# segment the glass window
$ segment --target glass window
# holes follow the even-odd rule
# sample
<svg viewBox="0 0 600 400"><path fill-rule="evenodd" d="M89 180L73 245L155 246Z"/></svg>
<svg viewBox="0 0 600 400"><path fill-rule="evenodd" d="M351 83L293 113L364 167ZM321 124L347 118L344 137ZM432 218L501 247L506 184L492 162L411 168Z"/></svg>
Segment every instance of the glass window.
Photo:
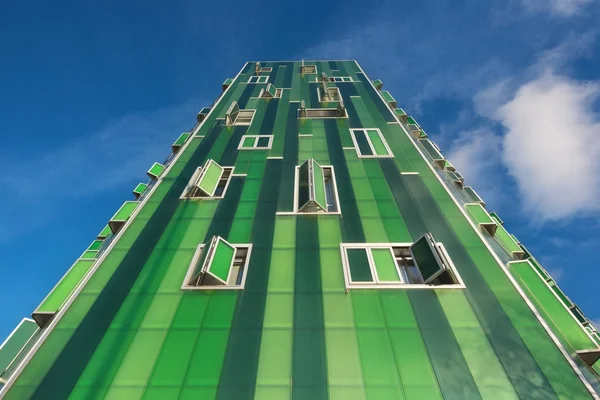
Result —
<svg viewBox="0 0 600 400"><path fill-rule="evenodd" d="M369 128L367 129L350 129L354 144L359 157L367 158L390 157L394 157L380 130L373 128Z"/></svg>
<svg viewBox="0 0 600 400"><path fill-rule="evenodd" d="M240 145L238 146L238 150L263 150L272 148L271 147L273 135L243 135L240 141Z"/></svg>
<svg viewBox="0 0 600 400"><path fill-rule="evenodd" d="M322 166L313 159L309 159L297 168L296 177L296 189L295 212L308 213L338 213L339 211L337 196L337 189L332 166Z"/></svg>

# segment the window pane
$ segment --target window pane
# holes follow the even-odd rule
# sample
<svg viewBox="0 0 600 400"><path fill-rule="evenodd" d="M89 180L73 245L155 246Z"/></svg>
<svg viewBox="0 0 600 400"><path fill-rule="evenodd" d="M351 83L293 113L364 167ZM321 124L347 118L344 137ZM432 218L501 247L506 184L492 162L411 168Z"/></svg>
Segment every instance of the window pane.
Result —
<svg viewBox="0 0 600 400"><path fill-rule="evenodd" d="M253 137L245 136L243 141L242 146L244 148L250 148L254 147L255 138Z"/></svg>
<svg viewBox="0 0 600 400"><path fill-rule="evenodd" d="M376 130L367 130L367 133L375 150L375 153L380 156L385 156L389 155L389 154L378 131Z"/></svg>
<svg viewBox="0 0 600 400"><path fill-rule="evenodd" d="M308 161L303 164L299 167L298 188L298 209L302 208L309 200L309 180Z"/></svg>
<svg viewBox="0 0 600 400"><path fill-rule="evenodd" d="M258 77L252 76L254 77L251 77L249 82L251 83L255 83L257 81Z"/></svg>
<svg viewBox="0 0 600 400"><path fill-rule="evenodd" d="M373 279L368 260L366 249L347 249L347 253L350 272L351 280L354 282L373 282Z"/></svg>
<svg viewBox="0 0 600 400"><path fill-rule="evenodd" d="M223 240L219 239L217 243L214 256L208 270L211 274L226 283L228 278L229 272L235 252L234 248Z"/></svg>
<svg viewBox="0 0 600 400"><path fill-rule="evenodd" d="M426 283L436 278L443 270L441 266L439 265L428 240L426 235L424 236L411 246L411 251L415 263L418 267L424 280Z"/></svg>
<svg viewBox="0 0 600 400"><path fill-rule="evenodd" d="M327 208L327 204L325 194L324 176L322 168L319 164L313 161L314 187L315 185L315 200L325 211Z"/></svg>
<svg viewBox="0 0 600 400"><path fill-rule="evenodd" d="M400 280L393 255L389 248L375 248L371 250L373 258L377 272L378 277L380 281L394 281L398 282Z"/></svg>
<svg viewBox="0 0 600 400"><path fill-rule="evenodd" d="M357 131L353 131L356 141L358 145L359 149L361 155L373 155L373 154L366 137L364 131L360 130L355 130Z"/></svg>
<svg viewBox="0 0 600 400"><path fill-rule="evenodd" d="M208 195L213 196L223 170L218 164L211 160L206 168L206 171L201 179L198 183L198 187Z"/></svg>
<svg viewBox="0 0 600 400"><path fill-rule="evenodd" d="M200 283L199 280L201 276L203 266L207 256L211 242L210 241L202 247L199 259L195 266L194 271L190 280L189 285L197 285Z"/></svg>
<svg viewBox="0 0 600 400"><path fill-rule="evenodd" d="M260 137L258 140L257 147L268 148L269 146L270 138L268 137Z"/></svg>

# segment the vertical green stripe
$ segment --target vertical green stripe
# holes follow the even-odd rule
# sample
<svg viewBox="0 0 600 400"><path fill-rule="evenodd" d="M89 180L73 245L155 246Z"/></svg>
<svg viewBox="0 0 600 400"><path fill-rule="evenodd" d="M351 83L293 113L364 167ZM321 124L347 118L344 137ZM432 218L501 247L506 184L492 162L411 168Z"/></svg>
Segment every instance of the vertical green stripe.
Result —
<svg viewBox="0 0 600 400"><path fill-rule="evenodd" d="M299 217L297 221L296 242L296 259L294 297L294 317L292 394L293 398L322 399L328 398L327 377L323 315L323 306L321 276L320 271L319 246L318 228L316 219Z"/></svg>
<svg viewBox="0 0 600 400"><path fill-rule="evenodd" d="M266 296L275 221L275 214L281 174L281 160L268 160L264 175L253 227L253 248L246 280L245 288L240 294L229 340L218 392L218 397L224 399L240 399L253 397L255 389Z"/></svg>

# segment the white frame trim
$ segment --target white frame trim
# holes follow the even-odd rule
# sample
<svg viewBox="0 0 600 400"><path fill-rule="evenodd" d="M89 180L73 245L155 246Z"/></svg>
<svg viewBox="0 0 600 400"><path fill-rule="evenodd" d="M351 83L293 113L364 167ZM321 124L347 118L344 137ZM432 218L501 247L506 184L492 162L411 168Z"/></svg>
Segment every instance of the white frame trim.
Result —
<svg viewBox="0 0 600 400"><path fill-rule="evenodd" d="M179 198L179 199L184 200L218 200L224 198L231 182L231 177L236 177L245 176L245 174L234 174L235 170L235 167L222 167L224 171L230 169L231 171L226 184L221 195L219 196L193 196L186 195L194 188L198 188L196 184L200 176L203 172L203 167L198 167L183 191ZM222 173L219 180L223 179L222 178Z"/></svg>
<svg viewBox="0 0 600 400"><path fill-rule="evenodd" d="M254 119L256 114L256 109L239 109L238 114L235 120L230 124L226 124L225 122L225 125L229 127L234 126L248 126L252 125ZM248 123L238 123L237 121L239 117L239 113L242 112L252 112L252 116L250 122Z"/></svg>
<svg viewBox="0 0 600 400"><path fill-rule="evenodd" d="M247 82L244 83L249 84L265 84L269 83L269 75L251 75L253 76L249 76L249 77ZM257 81L258 82L250 82L252 78L258 78ZM263 82L261 82L261 78L262 79L265 78L267 79Z"/></svg>
<svg viewBox="0 0 600 400"><path fill-rule="evenodd" d="M196 249L194 255L186 273L180 290L240 290L244 289L248 271L249 261L251 256L253 244L249 243L229 243L219 236L219 238L236 249L236 253L238 248L246 248L247 252L246 259L243 268L242 280L240 285L206 285L192 286L187 284L192 277L195 267L198 262L205 244L199 244ZM230 266L228 281L229 280L235 258L235 253ZM208 257L205 261L205 265L208 261ZM214 253L210 256L214 256ZM204 268L203 264L202 268Z"/></svg>
<svg viewBox="0 0 600 400"><path fill-rule="evenodd" d="M243 135L241 139L237 148L239 150L270 150L272 147L273 139L274 135ZM269 139L269 143L267 147L256 147L259 139L264 137L268 137ZM245 138L255 138L254 144L253 147L242 147Z"/></svg>
<svg viewBox="0 0 600 400"><path fill-rule="evenodd" d="M17 325L0 345L0 351L2 351L3 347L9 342L12 336L14 336L21 326L27 321L31 322L36 325L36 330L27 340L19 350L10 362L9 362L4 370L0 370L0 374L1 374L8 370L14 362L19 356L23 351L23 350L31 341L37 332L41 329L37 324L34 319L30 318L23 318Z"/></svg>
<svg viewBox="0 0 600 400"><path fill-rule="evenodd" d="M327 78L327 82L332 83L351 83L355 82L352 76L328 76ZM308 83L315 83L315 82L319 83L321 82L319 77L316 77L314 82L312 81ZM344 78L348 78L350 80L343 81L342 79ZM351 96L354 97L361 97L359 96Z"/></svg>
<svg viewBox="0 0 600 400"><path fill-rule="evenodd" d="M293 211L286 211L276 212L276 215L342 215L341 206L339 198L339 192L337 186L337 181L334 168L332 165L324 165L318 164L324 169L328 168L331 172L331 176L333 180L334 195L337 207L337 211L335 212L324 211L320 212L302 212L298 211L298 197L299 175L299 170L300 166L295 166L294 179L294 196Z"/></svg>
<svg viewBox="0 0 600 400"><path fill-rule="evenodd" d="M379 128L351 128L350 131L351 137L358 156L360 158L394 158L393 152L391 150L384 136ZM382 141L389 155L377 155L373 144L367 132L367 131L371 130L375 130L378 134ZM369 145L374 155L362 155L355 136L355 131L363 131Z"/></svg>
<svg viewBox="0 0 600 400"><path fill-rule="evenodd" d="M388 282L358 283L352 283L350 276L350 267L346 251L347 249L358 248L367 248L367 253L373 278L378 279L371 253L368 249L373 248L390 248L393 254L392 247L397 247L410 248L415 242L402 242L400 243L340 243L340 248L346 293L352 289L427 289L431 290L446 289L466 289L465 284L448 254L444 246L441 242L436 242L436 245L446 259L448 266L458 283L450 285L437 285ZM396 258L394 255L394 260L396 263ZM395 267L398 269L397 262ZM402 279L400 272L399 275Z"/></svg>
<svg viewBox="0 0 600 400"><path fill-rule="evenodd" d="M300 72L302 75L317 74L318 74L318 70L316 64L311 64L307 65L303 63L300 66ZM312 67L314 68L314 72L304 72L303 69L308 67Z"/></svg>
<svg viewBox="0 0 600 400"><path fill-rule="evenodd" d="M319 86L315 89L317 90L318 98L319 103L338 103L342 97L340 91L338 87L327 87L326 90L332 90L337 91L338 100L322 100L321 95L321 90L322 88L323 87Z"/></svg>
<svg viewBox="0 0 600 400"><path fill-rule="evenodd" d="M536 308L502 261L486 240L482 233L472 222L455 196L442 179L436 172L435 168L424 153L424 150L417 145L411 135L402 124L399 125L410 140L414 147L424 160L447 193L468 222L479 237L481 241L504 272L509 280L542 326L572 368L574 372L580 379L595 400L600 400L600 397L580 370L578 366ZM370 85L384 103L388 102L382 97L380 92L374 86L360 65L356 60L353 60ZM398 117L393 110L388 108L388 110L395 120L400 121Z"/></svg>
<svg viewBox="0 0 600 400"><path fill-rule="evenodd" d="M207 194L208 197L213 197L217 189L219 181L220 181L225 171L225 168L221 166L212 159L208 159L205 163L198 178L194 184L195 187ZM217 178L217 183L213 189L212 193L210 193L204 189L200 187L200 182L204 177L211 164L213 164L220 168L221 168L221 172L218 179Z"/></svg>

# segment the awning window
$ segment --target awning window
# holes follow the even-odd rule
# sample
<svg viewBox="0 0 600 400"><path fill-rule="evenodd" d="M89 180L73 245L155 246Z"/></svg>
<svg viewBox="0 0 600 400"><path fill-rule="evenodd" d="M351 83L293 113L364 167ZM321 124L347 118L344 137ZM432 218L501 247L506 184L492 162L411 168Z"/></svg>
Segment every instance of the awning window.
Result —
<svg viewBox="0 0 600 400"><path fill-rule="evenodd" d="M178 138L172 145L172 150L173 152L177 152L185 143L191 135L190 132L183 132Z"/></svg>
<svg viewBox="0 0 600 400"><path fill-rule="evenodd" d="M148 187L148 184L144 183L139 183L133 190L134 197L137 199L145 192Z"/></svg>
<svg viewBox="0 0 600 400"><path fill-rule="evenodd" d="M224 170L221 166L214 161L209 159L202 168L202 172L196 184L197 187L205 194L210 197L214 196L216 190Z"/></svg>
<svg viewBox="0 0 600 400"><path fill-rule="evenodd" d="M163 165L159 163L154 163L147 173L148 176L153 179L158 179L163 172L165 171L166 167Z"/></svg>
<svg viewBox="0 0 600 400"><path fill-rule="evenodd" d="M492 236L494 236L497 230L498 225L490 216L480 203L475 204L466 204L465 207L468 212L472 218L474 222L476 222L480 228L484 230Z"/></svg>

